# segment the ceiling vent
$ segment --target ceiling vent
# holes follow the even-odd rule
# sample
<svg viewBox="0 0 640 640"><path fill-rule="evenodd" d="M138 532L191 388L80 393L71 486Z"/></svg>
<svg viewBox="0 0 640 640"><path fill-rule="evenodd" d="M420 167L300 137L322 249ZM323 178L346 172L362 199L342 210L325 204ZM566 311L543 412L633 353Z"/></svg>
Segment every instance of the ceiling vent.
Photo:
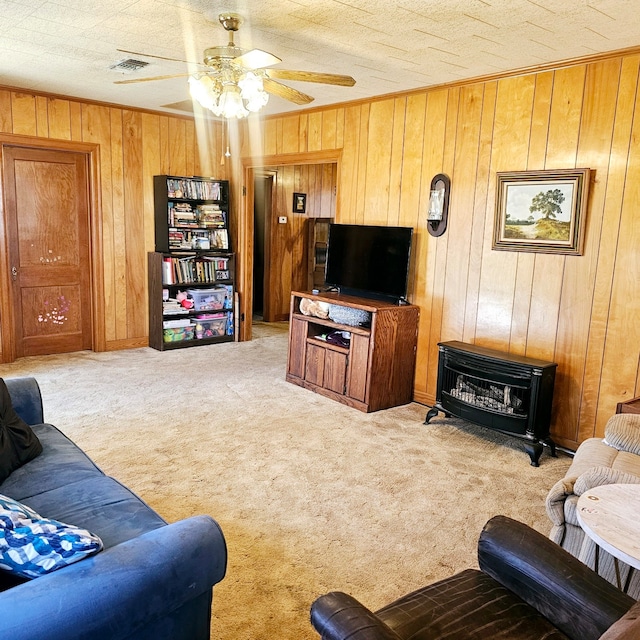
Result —
<svg viewBox="0 0 640 640"><path fill-rule="evenodd" d="M116 71L123 73L133 73L149 65L149 63L147 62L131 58L122 60L111 66L109 68Z"/></svg>

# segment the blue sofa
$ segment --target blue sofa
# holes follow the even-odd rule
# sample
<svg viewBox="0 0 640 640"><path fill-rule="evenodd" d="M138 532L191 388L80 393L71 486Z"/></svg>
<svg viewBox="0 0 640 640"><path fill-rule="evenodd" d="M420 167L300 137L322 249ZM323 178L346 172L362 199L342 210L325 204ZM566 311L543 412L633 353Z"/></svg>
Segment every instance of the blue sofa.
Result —
<svg viewBox="0 0 640 640"><path fill-rule="evenodd" d="M14 640L182 640L210 639L210 621L213 586L225 576L227 557L225 539L218 524L209 516L197 516L169 524L127 488L101 471L77 446L55 427L44 423L42 400L35 378L5 379L15 410L32 428L42 443L43 453L16 470L0 486L0 493L26 504L41 515L84 528L101 537L105 548L95 555L46 575L27 581L2 573L0 579L0 625L3 638Z"/></svg>

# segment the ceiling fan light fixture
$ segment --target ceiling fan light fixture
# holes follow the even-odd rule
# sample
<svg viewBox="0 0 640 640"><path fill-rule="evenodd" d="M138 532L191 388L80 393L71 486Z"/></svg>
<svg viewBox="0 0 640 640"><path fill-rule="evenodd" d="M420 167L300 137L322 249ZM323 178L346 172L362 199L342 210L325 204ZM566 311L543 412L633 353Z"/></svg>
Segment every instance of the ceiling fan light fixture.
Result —
<svg viewBox="0 0 640 640"><path fill-rule="evenodd" d="M203 108L213 111L217 110L217 104L220 91L216 88L215 83L211 77L206 75L200 77L191 75L188 79L190 93L193 99L197 101Z"/></svg>
<svg viewBox="0 0 640 640"><path fill-rule="evenodd" d="M269 94L264 90L262 78L252 72L248 72L238 81L238 85L241 91L241 96L245 103L246 109L252 112L257 112L267 104L269 99Z"/></svg>
<svg viewBox="0 0 640 640"><path fill-rule="evenodd" d="M248 72L239 78L237 82L232 80L220 82L208 74L193 75L188 78L191 97L198 102L204 109L208 109L216 115L227 119L236 118L240 119L248 116L250 112L257 112L267 104L269 97L268 93L264 91L262 78L252 72Z"/></svg>
<svg viewBox="0 0 640 640"><path fill-rule="evenodd" d="M230 119L234 117L240 119L249 115L249 111L246 109L240 93L239 87L234 84L224 86L218 101L218 106L216 114L225 118Z"/></svg>
<svg viewBox="0 0 640 640"><path fill-rule="evenodd" d="M229 34L229 43L225 46L210 47L204 50L204 64L192 63L207 69L192 73L182 73L130 80L120 80L115 84L127 84L135 82L143 82L189 76L188 80L191 97L205 109L225 118L243 118L262 109L268 102L270 93L298 105L305 105L313 102L313 97L278 81L286 80L346 86L354 86L355 80L350 76L327 73L272 69L267 67L279 63L281 59L267 52L257 49L245 51L234 44L234 35L242 22L241 15L233 13L219 14L219 21ZM149 56L165 60L181 60L160 56Z"/></svg>

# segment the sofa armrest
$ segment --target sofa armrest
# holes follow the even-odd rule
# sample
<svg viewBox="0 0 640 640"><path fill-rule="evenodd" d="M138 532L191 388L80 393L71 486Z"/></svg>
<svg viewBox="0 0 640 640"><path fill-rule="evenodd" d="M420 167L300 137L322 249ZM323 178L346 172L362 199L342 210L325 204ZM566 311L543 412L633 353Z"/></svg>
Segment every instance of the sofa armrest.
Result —
<svg viewBox="0 0 640 640"><path fill-rule="evenodd" d="M565 504L567 497L574 493L574 485L577 477L566 477L556 482L547 495L545 502L545 506L547 514L553 524L557 526L561 526L565 524Z"/></svg>
<svg viewBox="0 0 640 640"><path fill-rule="evenodd" d="M481 570L485 572L528 603L570 638L577 640L596 640L615 622L629 610L635 601L543 535L524 524L503 516L496 516L485 525L478 544L478 559Z"/></svg>
<svg viewBox="0 0 640 640"><path fill-rule="evenodd" d="M11 404L18 415L29 425L41 424L44 423L43 405L41 391L35 378L31 377L16 378L4 379L11 398Z"/></svg>
<svg viewBox="0 0 640 640"><path fill-rule="evenodd" d="M611 484L640 484L640 477L633 474L605 467L593 467L580 475L575 482L574 493L579 496L593 488L600 486Z"/></svg>
<svg viewBox="0 0 640 640"><path fill-rule="evenodd" d="M209 516L196 516L154 530L108 549L82 561L0 593L0 616L4 636L13 640L32 640L37 637L52 640L85 640L89 638L107 638L117 640L144 635L143 630L195 598L210 591L225 575L227 554L225 540L217 523Z"/></svg>
<svg viewBox="0 0 640 640"><path fill-rule="evenodd" d="M311 608L311 623L323 640L402 640L399 636L373 613L348 594L340 592L332 592L317 598Z"/></svg>

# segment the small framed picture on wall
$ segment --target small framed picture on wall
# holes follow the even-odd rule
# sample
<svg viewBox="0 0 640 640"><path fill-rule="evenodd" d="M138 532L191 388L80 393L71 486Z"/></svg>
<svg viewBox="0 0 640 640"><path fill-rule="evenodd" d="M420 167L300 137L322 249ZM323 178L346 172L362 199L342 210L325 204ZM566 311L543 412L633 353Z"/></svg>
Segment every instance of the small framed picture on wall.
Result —
<svg viewBox="0 0 640 640"><path fill-rule="evenodd" d="M303 193L293 193L293 213L306 213L306 204L307 194Z"/></svg>

